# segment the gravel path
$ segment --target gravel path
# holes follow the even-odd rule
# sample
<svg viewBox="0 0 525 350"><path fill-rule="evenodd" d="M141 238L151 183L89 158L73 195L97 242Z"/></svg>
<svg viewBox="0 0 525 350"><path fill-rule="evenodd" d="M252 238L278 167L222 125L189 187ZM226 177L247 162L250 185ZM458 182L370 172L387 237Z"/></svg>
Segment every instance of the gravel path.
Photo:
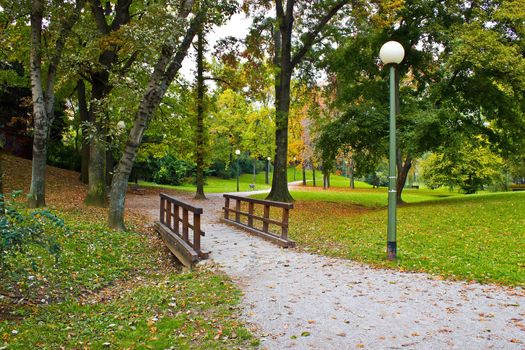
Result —
<svg viewBox="0 0 525 350"><path fill-rule="evenodd" d="M280 248L265 241L219 222L222 196L210 195L207 201L193 201L188 194L177 194L179 198L204 208L204 228L206 235L203 239L204 250L211 250L210 259L217 263L234 280L244 293L243 303L244 317L262 339L262 347L270 349L484 349L525 349L525 294L524 290L440 280L425 274L408 273L371 268L351 261L331 258ZM128 208L139 209L157 221L159 201L156 195L137 196L129 195Z"/></svg>

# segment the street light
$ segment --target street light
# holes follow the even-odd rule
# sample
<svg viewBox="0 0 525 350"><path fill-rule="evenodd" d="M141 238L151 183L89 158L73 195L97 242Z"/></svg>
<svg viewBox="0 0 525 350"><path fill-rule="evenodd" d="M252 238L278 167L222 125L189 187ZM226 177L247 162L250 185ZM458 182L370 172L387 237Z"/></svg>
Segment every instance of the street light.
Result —
<svg viewBox="0 0 525 350"><path fill-rule="evenodd" d="M386 65L390 65L390 101L389 132L389 179L388 202L388 215L387 238L387 256L388 260L395 260L397 256L396 227L396 85L395 73L397 65L404 59L404 49L402 45L395 41L389 41L381 47L379 55L382 62Z"/></svg>
<svg viewBox="0 0 525 350"><path fill-rule="evenodd" d="M266 184L269 184L269 177L270 165L271 157L267 157L267 161L266 176Z"/></svg>
<svg viewBox="0 0 525 350"><path fill-rule="evenodd" d="M236 151L235 149L235 153L237 157L237 172L236 176L237 188L237 192L239 192L239 174L240 170L239 163L239 156L241 152L238 148Z"/></svg>
<svg viewBox="0 0 525 350"><path fill-rule="evenodd" d="M293 160L294 176L294 181L296 181L296 159L298 158L294 157Z"/></svg>

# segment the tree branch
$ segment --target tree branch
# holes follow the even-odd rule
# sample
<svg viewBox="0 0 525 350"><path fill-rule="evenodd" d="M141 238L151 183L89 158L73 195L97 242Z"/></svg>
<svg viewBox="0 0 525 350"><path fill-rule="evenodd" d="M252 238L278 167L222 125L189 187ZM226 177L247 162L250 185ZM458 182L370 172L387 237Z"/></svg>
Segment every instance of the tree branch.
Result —
<svg viewBox="0 0 525 350"><path fill-rule="evenodd" d="M314 43L317 36L320 32L325 26L335 15L342 7L349 3L349 0L341 0L333 6L330 10L319 22L312 30L305 35L303 42L303 46L296 52L292 58L292 67L294 67L301 61L304 56Z"/></svg>
<svg viewBox="0 0 525 350"><path fill-rule="evenodd" d="M130 19L130 15L129 10L132 0L119 0L116 5L116 14L114 19L111 24L111 30L112 32L118 30L124 23L128 23Z"/></svg>
<svg viewBox="0 0 525 350"><path fill-rule="evenodd" d="M95 19L95 22L100 32L105 35L109 35L110 29L106 21L104 11L100 2L100 0L90 0L92 13Z"/></svg>
<svg viewBox="0 0 525 350"><path fill-rule="evenodd" d="M285 15L284 12L283 6L282 4L282 0L276 0L276 9L277 19L278 21L282 21L283 20Z"/></svg>
<svg viewBox="0 0 525 350"><path fill-rule="evenodd" d="M216 81L221 82L227 85L232 88L233 88L233 85L231 83L224 79L217 77L205 77L202 79L207 80Z"/></svg>

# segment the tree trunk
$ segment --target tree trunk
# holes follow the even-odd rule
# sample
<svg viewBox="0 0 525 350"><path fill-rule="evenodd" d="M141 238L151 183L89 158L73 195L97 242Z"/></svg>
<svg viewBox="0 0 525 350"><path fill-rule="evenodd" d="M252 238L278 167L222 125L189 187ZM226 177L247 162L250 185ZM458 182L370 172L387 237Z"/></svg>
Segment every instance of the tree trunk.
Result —
<svg viewBox="0 0 525 350"><path fill-rule="evenodd" d="M204 186L204 99L205 89L203 71L204 73L204 41L202 28L200 28L197 37L197 107L196 130L195 138L196 154L196 190L195 199L205 199Z"/></svg>
<svg viewBox="0 0 525 350"><path fill-rule="evenodd" d="M402 199L402 192L404 188L408 175L410 169L412 165L412 160L411 156L407 156L403 164L399 164L400 162L398 164L398 174L396 184L396 195L397 203L402 204L405 202ZM398 155L398 159L401 159L400 155Z"/></svg>
<svg viewBox="0 0 525 350"><path fill-rule="evenodd" d="M355 164L353 159L351 159L350 162L349 168L350 186L351 189L355 189L355 181L354 172L355 172L354 168Z"/></svg>
<svg viewBox="0 0 525 350"><path fill-rule="evenodd" d="M193 39L204 20L206 16L206 9L199 11L197 15L193 20L173 58L173 48L168 46L163 47L159 58L146 88L126 144L125 149L116 169L111 186L108 222L110 227L115 229L124 230L124 218L125 198L129 176L137 153L138 148L141 144L143 135L154 112L160 103L168 87L175 77L181 66Z"/></svg>
<svg viewBox="0 0 525 350"><path fill-rule="evenodd" d="M30 190L28 196L28 203L29 207L34 208L45 206L45 189L47 146L47 141L49 129L53 121L54 95L54 86L56 74L66 40L70 33L73 26L79 18L80 12L84 5L84 0L76 0L75 10L59 24L60 30L57 39L54 43L54 49L48 67L46 81L46 90L44 94L41 68L42 52L41 42L42 38L42 26L44 11L44 1L40 0L33 0L31 3L31 39L30 62L30 75L32 94L34 131L33 138L33 151L32 174Z"/></svg>
<svg viewBox="0 0 525 350"><path fill-rule="evenodd" d="M106 188L110 177L109 173L113 171L112 164L112 155L107 153L110 152L109 147L105 147L104 140L109 145L110 139L107 138L108 121L104 111L103 104L110 93L113 87L110 82L111 70L118 62L119 45L111 45L99 54L98 61L99 65L96 70L90 72L90 78L92 85L92 89L90 105L90 117L96 128L96 136L91 138L89 168L89 179L88 192L85 203L89 205L100 206L107 206L107 192ZM92 1L91 11L94 18L98 31L103 37L110 38L124 25L131 21L130 11L129 11L132 1L118 1L113 12L106 13L99 1ZM111 17L113 18L112 22L108 24L107 19ZM130 58L131 62L134 60Z"/></svg>
<svg viewBox="0 0 525 350"><path fill-rule="evenodd" d="M95 137L90 144L89 176L88 192L85 200L85 204L94 206L103 207L107 207L106 177L106 150L105 143L99 137Z"/></svg>
<svg viewBox="0 0 525 350"><path fill-rule="evenodd" d="M275 34L275 46L274 65L276 66L275 75L275 102L276 124L276 148L274 160L274 170L271 190L266 199L283 202L292 202L293 199L288 190L287 171L288 130L288 122L290 99L291 76L293 68L291 61L292 33L293 15L293 0L287 0L290 7L286 14L280 12L281 9L277 8L277 16L280 20L279 29Z"/></svg>
<svg viewBox="0 0 525 350"><path fill-rule="evenodd" d="M44 94L42 86L41 67L42 47L41 49L42 27L42 23L44 8L43 2L38 0L32 1L31 22L31 40L30 63L30 73L32 94L33 110L34 132L33 141L32 174L30 190L28 197L28 203L30 208L36 208L45 206L45 182L46 172L47 142L48 129Z"/></svg>
<svg viewBox="0 0 525 350"><path fill-rule="evenodd" d="M313 182L313 186L316 187L316 177L315 166L312 161L312 168Z"/></svg>
<svg viewBox="0 0 525 350"><path fill-rule="evenodd" d="M81 160L81 166L80 181L86 184L90 183L89 182L89 148L88 129L85 123L91 122L90 115L87 104L86 92L84 80L80 79L77 84L77 92L79 107L79 111L80 119L82 130L82 137Z"/></svg>
<svg viewBox="0 0 525 350"><path fill-rule="evenodd" d="M303 160L302 165L302 178L303 186L306 186L307 185L306 180L306 172L305 163Z"/></svg>
<svg viewBox="0 0 525 350"><path fill-rule="evenodd" d="M85 201L86 205L98 206L103 207L107 206L106 175L107 158L106 135L106 128L103 124L107 122L102 118L101 107L101 103L109 91L108 83L109 79L109 72L92 75L97 77L92 86L92 99L90 105L90 118L93 122L96 130L94 135L90 138L89 151L90 156L88 174L89 179L88 190Z"/></svg>
<svg viewBox="0 0 525 350"><path fill-rule="evenodd" d="M3 164L4 160L4 156L3 147L4 147L3 140L0 140L0 220L5 214L5 208L4 185L3 181L4 177L4 168Z"/></svg>

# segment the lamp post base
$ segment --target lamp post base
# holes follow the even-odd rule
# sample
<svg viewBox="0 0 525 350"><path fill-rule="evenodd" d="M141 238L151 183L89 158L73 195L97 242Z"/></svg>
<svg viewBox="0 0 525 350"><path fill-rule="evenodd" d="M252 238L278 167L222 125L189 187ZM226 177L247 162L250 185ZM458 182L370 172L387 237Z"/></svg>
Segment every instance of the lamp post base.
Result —
<svg viewBox="0 0 525 350"><path fill-rule="evenodd" d="M397 242L387 242L387 259L391 261L396 260L397 258Z"/></svg>

